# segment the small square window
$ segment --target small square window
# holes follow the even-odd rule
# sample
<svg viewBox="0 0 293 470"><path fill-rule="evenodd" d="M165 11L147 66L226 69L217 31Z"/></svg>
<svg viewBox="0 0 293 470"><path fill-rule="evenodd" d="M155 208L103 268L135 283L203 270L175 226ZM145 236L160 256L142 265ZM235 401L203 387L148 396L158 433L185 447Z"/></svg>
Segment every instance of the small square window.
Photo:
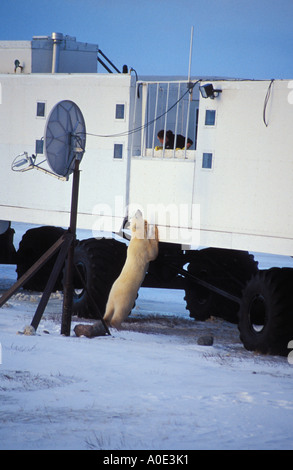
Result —
<svg viewBox="0 0 293 470"><path fill-rule="evenodd" d="M116 104L116 109L115 118L118 119L124 119L124 114L125 108L124 104Z"/></svg>
<svg viewBox="0 0 293 470"><path fill-rule="evenodd" d="M36 140L35 145L35 153L38 154L43 154L44 145L44 141L42 140Z"/></svg>
<svg viewBox="0 0 293 470"><path fill-rule="evenodd" d="M123 144L114 144L114 158L117 159L122 159L123 155Z"/></svg>
<svg viewBox="0 0 293 470"><path fill-rule="evenodd" d="M213 154L211 153L203 153L202 164L202 168L206 169L210 169L212 168L212 164Z"/></svg>
<svg viewBox="0 0 293 470"><path fill-rule="evenodd" d="M216 111L214 110L206 110L205 119L205 125L212 126L216 125L215 124Z"/></svg>
<svg viewBox="0 0 293 470"><path fill-rule="evenodd" d="M43 102L37 102L37 116L40 117L45 117L45 103Z"/></svg>

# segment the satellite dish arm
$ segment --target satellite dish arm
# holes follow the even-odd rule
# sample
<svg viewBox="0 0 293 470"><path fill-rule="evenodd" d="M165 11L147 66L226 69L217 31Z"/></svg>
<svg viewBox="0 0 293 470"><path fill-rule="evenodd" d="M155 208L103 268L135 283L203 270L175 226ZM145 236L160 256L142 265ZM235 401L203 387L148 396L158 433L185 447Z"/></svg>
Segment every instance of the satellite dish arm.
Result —
<svg viewBox="0 0 293 470"><path fill-rule="evenodd" d="M55 177L60 180L67 181L68 177L64 176L60 176L46 169L41 167L40 164L35 164L36 155L29 156L27 152L24 152L16 156L11 165L11 167L12 171L19 172L25 172L29 170L36 169L43 172L44 173Z"/></svg>

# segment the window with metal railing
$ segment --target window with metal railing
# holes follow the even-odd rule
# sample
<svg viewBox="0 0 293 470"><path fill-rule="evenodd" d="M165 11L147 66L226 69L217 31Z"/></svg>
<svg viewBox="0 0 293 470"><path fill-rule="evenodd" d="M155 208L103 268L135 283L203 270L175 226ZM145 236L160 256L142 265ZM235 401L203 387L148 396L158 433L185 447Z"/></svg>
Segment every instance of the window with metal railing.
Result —
<svg viewBox="0 0 293 470"><path fill-rule="evenodd" d="M194 159L194 152L188 151L196 149L198 111L199 102L198 89L193 83L185 81L175 81L157 82L149 81L147 82L138 82L133 117L133 129L139 129L139 132L134 133L132 136L131 150L132 156L165 158L173 158ZM162 134L162 139L157 138L160 130Z"/></svg>

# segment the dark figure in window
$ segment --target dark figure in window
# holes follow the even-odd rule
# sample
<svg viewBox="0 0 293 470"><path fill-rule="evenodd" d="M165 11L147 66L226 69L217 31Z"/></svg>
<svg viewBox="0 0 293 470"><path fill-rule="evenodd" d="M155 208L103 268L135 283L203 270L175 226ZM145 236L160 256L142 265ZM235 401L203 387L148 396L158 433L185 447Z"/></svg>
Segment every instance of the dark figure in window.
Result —
<svg viewBox="0 0 293 470"><path fill-rule="evenodd" d="M169 129L166 133L165 144L165 148L168 149L173 149L174 147L175 137L174 133L170 130ZM183 149L185 146L185 138L183 135L177 134L176 139L176 143L175 148ZM158 139L163 146L164 140L164 130L160 130L157 135ZM193 142L189 137L187 140L187 149L189 149L193 143Z"/></svg>

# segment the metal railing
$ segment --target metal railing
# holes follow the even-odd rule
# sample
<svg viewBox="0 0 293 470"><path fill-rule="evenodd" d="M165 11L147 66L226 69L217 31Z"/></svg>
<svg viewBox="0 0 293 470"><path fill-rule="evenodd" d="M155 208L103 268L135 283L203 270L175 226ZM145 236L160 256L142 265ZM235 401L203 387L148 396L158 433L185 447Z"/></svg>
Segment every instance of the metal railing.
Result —
<svg viewBox="0 0 293 470"><path fill-rule="evenodd" d="M190 138L193 142L191 150L196 150L196 144L197 111L199 102L198 95L198 89L194 90L193 84L187 81L145 81L143 82L137 82L132 125L134 129L139 129L140 132L133 134L131 146L131 155L139 157L174 158L194 158L194 153L190 157L190 152L187 148L187 139ZM171 150L166 148L166 141L165 137L168 130L172 130L176 140L176 135L183 135L185 138L185 143L184 150L178 151L175 147ZM164 130L164 136L163 145L160 145L157 139L158 130Z"/></svg>

